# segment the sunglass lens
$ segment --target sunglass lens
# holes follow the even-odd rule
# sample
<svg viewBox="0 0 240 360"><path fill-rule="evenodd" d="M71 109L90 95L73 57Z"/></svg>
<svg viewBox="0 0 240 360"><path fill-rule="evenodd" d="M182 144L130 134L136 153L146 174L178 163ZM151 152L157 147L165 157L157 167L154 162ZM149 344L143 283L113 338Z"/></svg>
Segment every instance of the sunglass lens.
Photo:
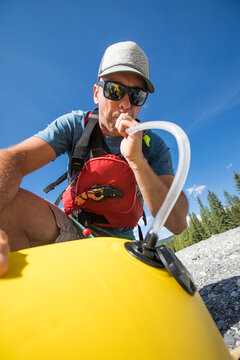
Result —
<svg viewBox="0 0 240 360"><path fill-rule="evenodd" d="M124 95L125 93L123 86L121 86L121 84L114 83L110 82L107 82L105 88L105 96L109 99L116 101L120 100Z"/></svg>
<svg viewBox="0 0 240 360"><path fill-rule="evenodd" d="M132 105L138 106L142 106L145 102L147 98L148 94L147 92L139 88L131 88L115 82L108 81L104 83L104 96L108 99L115 101L118 101L122 99L128 91L130 101Z"/></svg>
<svg viewBox="0 0 240 360"><path fill-rule="evenodd" d="M135 88L133 89L132 89L129 95L130 95L130 100L132 104L138 106L142 106L146 100L147 98L147 92L144 91L140 89Z"/></svg>

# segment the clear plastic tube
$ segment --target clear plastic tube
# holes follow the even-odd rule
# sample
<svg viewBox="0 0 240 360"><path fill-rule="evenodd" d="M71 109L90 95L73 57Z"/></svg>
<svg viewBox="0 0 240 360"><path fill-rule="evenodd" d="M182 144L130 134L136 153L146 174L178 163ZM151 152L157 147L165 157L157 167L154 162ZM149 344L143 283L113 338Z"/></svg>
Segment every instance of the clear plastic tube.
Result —
<svg viewBox="0 0 240 360"><path fill-rule="evenodd" d="M178 147L179 154L178 165L175 177L173 182L166 197L155 218L147 234L154 234L158 238L163 227L170 213L178 198L186 180L189 168L190 162L190 146L188 138L184 131L177 125L173 123L169 122L161 121L152 121L150 122L146 122L133 127L127 129L126 132L128 134L132 134L141 131L149 129L158 129L167 131L171 133L176 139Z"/></svg>

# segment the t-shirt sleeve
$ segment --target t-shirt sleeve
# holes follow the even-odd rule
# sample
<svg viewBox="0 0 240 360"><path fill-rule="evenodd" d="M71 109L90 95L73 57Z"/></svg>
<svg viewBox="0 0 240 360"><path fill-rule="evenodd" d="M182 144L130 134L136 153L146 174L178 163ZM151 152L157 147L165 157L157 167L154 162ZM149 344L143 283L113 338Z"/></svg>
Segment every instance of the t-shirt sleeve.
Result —
<svg viewBox="0 0 240 360"><path fill-rule="evenodd" d="M157 175L174 175L174 171L173 167L171 154L169 149L163 140L156 134L151 131L148 131L147 134L150 140L148 145L148 147L146 143L144 143L144 152L149 164L154 171Z"/></svg>
<svg viewBox="0 0 240 360"><path fill-rule="evenodd" d="M74 113L69 113L58 118L50 124L43 130L38 132L35 136L47 142L54 150L58 156L66 152L69 154L72 152L72 148L74 141L75 133L74 129L78 129L81 130L81 121L76 117Z"/></svg>

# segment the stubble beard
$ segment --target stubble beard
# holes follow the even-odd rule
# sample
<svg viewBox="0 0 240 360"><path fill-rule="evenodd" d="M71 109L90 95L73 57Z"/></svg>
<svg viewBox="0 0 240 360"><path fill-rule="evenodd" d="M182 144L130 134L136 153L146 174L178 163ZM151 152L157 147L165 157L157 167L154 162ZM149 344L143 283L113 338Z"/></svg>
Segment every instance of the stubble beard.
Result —
<svg viewBox="0 0 240 360"><path fill-rule="evenodd" d="M116 110L118 111L114 111L111 115L109 120L108 118L107 121L100 126L102 131L104 135L115 137L121 137L121 136L115 126L117 120L120 115L120 114L124 113L125 114L129 114L132 118L132 114L128 111L127 112Z"/></svg>

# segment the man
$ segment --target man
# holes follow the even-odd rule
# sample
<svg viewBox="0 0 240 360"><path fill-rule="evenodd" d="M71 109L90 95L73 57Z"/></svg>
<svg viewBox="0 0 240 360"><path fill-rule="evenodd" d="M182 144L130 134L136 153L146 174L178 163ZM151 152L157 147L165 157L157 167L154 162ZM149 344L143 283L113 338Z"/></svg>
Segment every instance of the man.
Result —
<svg viewBox="0 0 240 360"><path fill-rule="evenodd" d="M120 42L109 47L106 51L101 62L98 75L99 82L94 85L94 101L99 109L99 124L105 144L113 152L121 152L134 174L135 178L148 209L154 217L164 200L174 178L170 155L168 149L162 140L155 134L150 135L151 149L143 149L143 134L139 132L128 136L125 130L138 124L136 119L149 92L153 94L154 88L149 78L149 70L148 59L140 47L135 42ZM46 165L62 153L67 152L70 159L74 148L83 131L86 112L78 111L59 118L44 130L19 144L4 150L0 151L0 249L2 253L0 259L0 275L7 271L7 262L8 246L6 240L7 238L11 251L45 244L76 239L80 237L80 230L71 219L60 209L34 194L19 187L24 176ZM188 204L185 196L182 192L165 224L169 230L175 234L181 233L185 229ZM133 228L113 228L109 231L114 235L128 236L132 234Z"/></svg>

